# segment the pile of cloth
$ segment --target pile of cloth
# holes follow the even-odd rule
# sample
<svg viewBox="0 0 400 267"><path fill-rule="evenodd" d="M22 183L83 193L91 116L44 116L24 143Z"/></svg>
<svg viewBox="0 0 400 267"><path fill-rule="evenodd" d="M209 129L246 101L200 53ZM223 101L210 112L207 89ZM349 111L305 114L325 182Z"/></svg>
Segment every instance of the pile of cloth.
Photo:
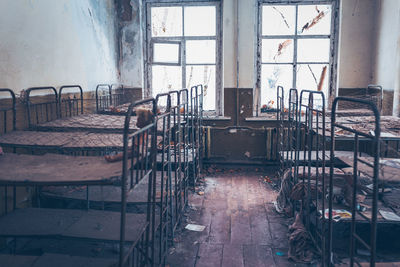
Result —
<svg viewBox="0 0 400 267"><path fill-rule="evenodd" d="M289 245L288 258L296 262L305 263L309 263L313 261L315 253L315 250L309 233L306 229L302 222L301 212L296 217L295 221L289 228L290 237L289 238Z"/></svg>

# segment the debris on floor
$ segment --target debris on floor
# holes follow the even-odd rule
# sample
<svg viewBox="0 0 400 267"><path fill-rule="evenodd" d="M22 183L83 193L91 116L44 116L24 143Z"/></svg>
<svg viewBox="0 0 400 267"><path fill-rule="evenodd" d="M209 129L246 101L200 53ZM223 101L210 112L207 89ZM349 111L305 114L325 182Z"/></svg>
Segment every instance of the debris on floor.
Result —
<svg viewBox="0 0 400 267"><path fill-rule="evenodd" d="M314 257L314 249L312 241L308 232L302 222L301 214L297 214L295 221L289 228L290 235L289 240L289 245L288 258L296 262L305 263L309 263L313 261Z"/></svg>
<svg viewBox="0 0 400 267"><path fill-rule="evenodd" d="M284 172L284 173L282 177L281 187L280 188L276 201L274 202L275 208L278 213L285 213L286 215L290 216L292 210L292 206L289 198L291 185L290 186L291 174L290 169L289 169Z"/></svg>
<svg viewBox="0 0 400 267"><path fill-rule="evenodd" d="M185 228L186 229L191 231L202 232L206 227L207 226L192 224L187 224Z"/></svg>

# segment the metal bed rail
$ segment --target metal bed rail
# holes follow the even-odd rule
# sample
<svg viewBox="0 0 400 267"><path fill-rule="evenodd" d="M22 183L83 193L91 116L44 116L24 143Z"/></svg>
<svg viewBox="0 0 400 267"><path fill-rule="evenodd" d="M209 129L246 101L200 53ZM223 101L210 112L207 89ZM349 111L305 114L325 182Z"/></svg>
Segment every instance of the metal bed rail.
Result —
<svg viewBox="0 0 400 267"><path fill-rule="evenodd" d="M284 155L285 151L284 141L284 122L285 118L284 107L284 88L281 86L277 86L277 110L276 114L277 118L277 135L276 150L278 153L280 176L282 176L283 172L285 169L285 159Z"/></svg>
<svg viewBox="0 0 400 267"><path fill-rule="evenodd" d="M59 112L60 118L65 117L69 117L76 116L82 114L83 114L84 106L84 100L82 87L79 85L65 85L60 87L59 92ZM78 89L79 91L79 98L76 97L76 93L72 92L66 93L65 92L68 88L70 92L71 90L72 89ZM68 96L64 98L63 97L63 93ZM71 95L72 93L72 97L71 99Z"/></svg>
<svg viewBox="0 0 400 267"><path fill-rule="evenodd" d="M378 192L379 168L380 142L380 114L377 107L373 102L364 100L345 97L338 97L333 100L331 119L331 130L332 136L330 158L331 158L330 167L329 194L329 245L328 249L331 261L329 263L333 265L333 222L332 214L333 206L333 173L335 153L335 129L337 128L353 134L353 152L354 150L353 159L352 196L351 211L352 215L351 219L350 242L350 249L349 253L350 259L350 266L354 266L354 264L361 265L355 256L356 247L362 247L370 253L370 266L374 267L376 259L377 221ZM359 178L358 163L363 163L368 166L373 170L372 185L373 183L372 196L372 209L371 218L365 218L370 225L370 236L368 241L357 233L356 222L356 214L359 214L357 203L358 182ZM345 102L363 105L373 112L375 120L374 122L375 128L373 133L368 133L352 129L348 124L344 125L336 121L336 111L339 102ZM359 157L359 147L360 137L364 139L370 140L373 150L373 164L367 163Z"/></svg>
<svg viewBox="0 0 400 267"><path fill-rule="evenodd" d="M191 87L190 116L190 127L189 131L191 136L190 141L192 149L192 160L193 158L192 168L191 183L194 187L200 175L201 165L201 157L202 157L201 153L202 149L201 150L202 142L202 125L201 127L202 120L201 115L202 117L202 109L201 111L203 98L202 96L203 92L203 87L200 85Z"/></svg>
<svg viewBox="0 0 400 267"><path fill-rule="evenodd" d="M190 145L189 142L190 138L189 133L189 93L188 89L183 89L179 91L180 105L179 110L180 108L181 122L181 145L183 152L183 157L182 155L183 160L182 171L183 176L182 179L183 194L184 207L186 207L188 203L188 197L189 179L190 175L189 158Z"/></svg>
<svg viewBox="0 0 400 267"><path fill-rule="evenodd" d="M36 125L44 122L48 122L59 118L58 97L57 90L53 87L34 87L26 89L26 101L28 124L29 128L30 128ZM50 95L41 95L39 96L46 100L37 102L32 101L31 96L31 92L45 92L51 91ZM51 98L48 101L47 98Z"/></svg>
<svg viewBox="0 0 400 267"><path fill-rule="evenodd" d="M300 153L303 153L302 159L305 164L303 167L302 178L296 185L301 185L304 191L304 197L301 201L301 211L305 222L305 226L317 250L321 257L323 264L327 256L327 240L326 235L327 225L327 221L324 217L320 218L318 214L318 210L325 210L325 204L324 194L327 190L327 186L325 182L326 149L325 126L325 97L323 92L308 90L302 90L300 94L299 110L298 115L299 126L297 128L297 145L296 156L295 181L299 177ZM304 146L300 147L300 136L303 128L305 136ZM316 172L314 179L311 182L311 169L313 164ZM301 114L304 110L304 115Z"/></svg>
<svg viewBox="0 0 400 267"><path fill-rule="evenodd" d="M294 88L289 90L288 110L287 133L287 142L286 146L287 150L286 157L286 161L288 166L291 170L292 173L293 183L297 183L297 178L292 171L293 166L295 165L297 152L296 154L296 135L299 127L298 118L299 103L298 98L298 90Z"/></svg>
<svg viewBox="0 0 400 267"><path fill-rule="evenodd" d="M161 168L158 169L161 171L161 185L160 208L160 214L159 241L159 254L160 264L164 266L166 256L168 252L168 236L173 240L173 226L174 222L172 185L171 172L171 99L171 95L168 93L162 93L157 95L155 101L157 110L159 108L160 98L166 98L166 110L156 116L156 129L158 128L157 124L162 124L162 130L157 130L156 135L162 137L162 141L158 148L161 158Z"/></svg>
<svg viewBox="0 0 400 267"><path fill-rule="evenodd" d="M95 93L96 99L96 112L98 112L102 111L106 109L112 105L112 89L110 85L108 84L98 84L96 87Z"/></svg>
<svg viewBox="0 0 400 267"><path fill-rule="evenodd" d="M128 103L130 99L126 99L125 95L124 86L121 84L112 84L111 87L111 102L113 106L117 106Z"/></svg>
<svg viewBox="0 0 400 267"><path fill-rule="evenodd" d="M0 88L0 93L4 92L5 93L10 95L11 99L11 104L8 108L5 104L3 108L3 106L0 106L0 111L1 117L3 120L1 131L0 133L7 133L7 132L16 130L16 98L14 93L11 89L5 88ZM8 212L8 187L4 185L4 213L7 214ZM7 125L9 125L8 118L8 114L11 110L12 119L11 120L12 122L11 127ZM17 208L16 207L16 201L17 200L13 199L13 209ZM16 188L17 187L13 186L13 194L15 197L16 193Z"/></svg>
<svg viewBox="0 0 400 267"><path fill-rule="evenodd" d="M155 254L156 194L156 174L157 170L156 161L157 150L156 146L157 120L150 123L132 134L130 131L131 112L134 107L147 103L152 103L154 113L156 110L156 99L145 99L136 102L130 105L126 114L124 126L123 145L124 143L122 173L121 206L120 248L120 257L119 266L124 266L128 262L134 266L142 266L148 263L154 264ZM125 240L127 204L129 194L142 179L148 179L147 224L145 234L141 239L136 246L132 245L127 248ZM163 195L163 191L161 191L161 196Z"/></svg>
<svg viewBox="0 0 400 267"><path fill-rule="evenodd" d="M172 157L172 161L173 165L172 170L171 169L174 182L174 221L173 228L174 232L180 222L181 216L183 212L185 204L184 195L185 190L184 186L183 179L182 152L182 148L184 145L182 141L182 126L180 96L181 91L171 91L169 92L171 99L171 118L172 140L171 144L173 144Z"/></svg>
<svg viewBox="0 0 400 267"><path fill-rule="evenodd" d="M126 114L124 126L122 164L113 163L107 167L115 170L108 173L112 178L105 180L107 176L103 176L103 179L88 181L84 179L61 181L48 179L53 176L52 170L39 173L46 177L42 180L35 178L30 181L28 176L20 185L25 187L30 186L34 187L38 193L41 187L48 185L59 186L79 185L88 186L119 186L121 190L118 213L107 211L96 212L103 215L97 223L109 227L110 219L106 216L116 216L121 218L112 221L117 227L113 226L106 229L112 229L113 233L105 237L101 230L87 235L79 229L71 235L65 230L53 234L52 230L43 236L59 238L77 238L83 242L102 242L106 242L119 243L119 253L117 262L118 266L151 266L155 265L155 245L156 205L160 205L156 199L156 174L157 170L156 161L157 149L156 144L157 120L151 122L139 130L133 133L129 130L131 121L131 111ZM130 195L135 194L135 187L144 179L148 179L146 214L133 214L128 212L127 207ZM155 99L145 99L131 104L127 110L131 110L135 107L147 103L153 103L153 113L156 109ZM87 219L94 213L84 212L75 209L67 211L78 213ZM51 209L48 214L59 214L65 213L63 209ZM18 184L18 179L14 181L12 176L2 184ZM71 157L62 158L63 165L68 166L68 161ZM89 199L89 191L87 191L87 210L91 209ZM36 210L50 210L41 207L38 201ZM83 169L81 161L73 163ZM34 230L34 235L22 234L26 236L39 237ZM136 230L135 239L132 238L132 229ZM46 161L44 165L51 166L51 161ZM109 164L98 158L102 165ZM13 198L14 204L17 196L15 192ZM30 222L28 218L22 222ZM62 156L58 155L58 162ZM118 168L122 172L115 172ZM43 227L40 231L47 231ZM95 171L96 175L100 173ZM160 195L163 196L163 190Z"/></svg>
<svg viewBox="0 0 400 267"><path fill-rule="evenodd" d="M0 93L4 92L10 95L11 103L9 107L8 108L6 104L0 106L0 110L1 118L3 119L3 123L0 123L1 131L0 133L6 133L10 131L12 131L16 129L16 98L14 93L11 89L5 88L0 88ZM9 126L8 119L8 113L11 111L12 116L11 121L11 127ZM1 100L7 99L9 98L2 98Z"/></svg>

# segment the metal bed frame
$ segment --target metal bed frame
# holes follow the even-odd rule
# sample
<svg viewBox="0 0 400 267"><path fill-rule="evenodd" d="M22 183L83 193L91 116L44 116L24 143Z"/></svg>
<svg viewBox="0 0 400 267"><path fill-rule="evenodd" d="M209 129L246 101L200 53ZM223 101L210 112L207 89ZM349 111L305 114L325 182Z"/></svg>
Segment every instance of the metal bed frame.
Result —
<svg viewBox="0 0 400 267"><path fill-rule="evenodd" d="M292 168L295 166L297 153L296 152L296 137L299 125L298 120L298 103L299 105L298 96L298 90L293 88L289 90L288 113L287 147L286 161L289 169L291 169L293 181L294 184L297 183L297 176L295 176L296 171L292 172Z"/></svg>
<svg viewBox="0 0 400 267"><path fill-rule="evenodd" d="M98 84L96 87L95 91L96 101L96 112L99 112L107 108L112 105L112 89L110 85L106 84Z"/></svg>
<svg viewBox="0 0 400 267"><path fill-rule="evenodd" d="M161 204L160 213L160 227L159 232L160 238L159 249L159 258L164 260L163 264L165 264L165 260L168 250L168 238L171 234L173 241L173 232L174 219L172 186L171 169L171 131L172 133L171 124L171 95L168 93L157 94L155 101L155 105L157 108L160 98L167 98L167 104L165 112L156 116L156 126L159 122L163 125L161 134L156 129L156 134L161 135L163 139L161 143L161 167L161 193L160 206Z"/></svg>
<svg viewBox="0 0 400 267"><path fill-rule="evenodd" d="M111 101L112 105L116 106L120 106L118 105L129 103L129 101L125 98L125 94L124 87L122 84L112 84L111 87L111 93L112 93L111 97Z"/></svg>
<svg viewBox="0 0 400 267"><path fill-rule="evenodd" d="M60 87L59 92L59 112L60 118L65 117L70 117L79 115L84 113L83 95L83 91L81 86L79 85L65 85ZM73 93L73 97L72 99L68 97L63 99L63 91L67 90L68 89L77 89L79 90L80 98L76 98L76 93ZM64 105L64 109L63 108ZM64 110L64 114L63 111Z"/></svg>
<svg viewBox="0 0 400 267"><path fill-rule="evenodd" d="M284 147L285 149L284 141L285 137L283 136L285 135L284 130L285 117L284 106L284 88L281 86L277 86L277 114L276 112L277 120L277 135L276 150L278 153L280 176L282 175L284 170L286 166L285 162Z"/></svg>
<svg viewBox="0 0 400 267"><path fill-rule="evenodd" d="M202 121L203 94L203 85L199 85L191 87L191 94L190 117L190 129L189 131L191 136L192 150L192 159L193 157L192 172L191 183L193 186L196 184L197 180L200 176L200 171L202 167L202 148L203 144Z"/></svg>
<svg viewBox="0 0 400 267"><path fill-rule="evenodd" d="M355 251L357 244L361 244L366 249L370 252L370 266L374 267L376 259L377 221L378 191L379 169L380 141L380 115L376 105L369 101L345 97L336 97L332 105L331 124L331 130L332 136L330 158L334 160L335 154L335 127L354 134L353 151L353 187L351 209L352 214L350 236L350 249L349 253L350 259L350 266L354 266L354 263L360 264L355 257ZM367 165L373 170L372 214L370 219L364 218L370 222L370 238L369 243L357 234L356 228L357 200L356 200L358 180L359 176L357 166L359 162L365 163ZM375 118L375 127L374 134L367 133L355 130L336 121L336 113L338 102L343 102L341 101L357 104L361 104L372 110ZM328 249L330 256L330 264L333 264L333 220L332 216L333 202L333 171L334 165L333 160L331 160L330 169L329 192L329 245ZM359 144L360 138L371 140L374 152L373 156L374 160L373 164L367 163L359 158Z"/></svg>
<svg viewBox="0 0 400 267"><path fill-rule="evenodd" d="M96 112L99 113L104 113L108 114L110 112L106 112L107 109L113 106L115 107L124 104L129 103L129 99L126 99L124 90L124 86L121 84L100 84L96 86L95 94L96 98Z"/></svg>
<svg viewBox="0 0 400 267"><path fill-rule="evenodd" d="M12 131L16 130L16 98L14 93L11 89L5 88L0 88L0 93L3 92L10 94L11 100L11 106L7 108L0 108L0 114L2 114L2 118L4 119L3 123L2 134ZM4 211L6 215L8 212L8 187L4 185ZM11 110L12 118L12 123L11 130L8 126L7 127L8 123L7 115ZM16 188L17 187L13 186L13 195L17 194L16 193ZM14 210L16 206L16 202L14 199L13 201L13 208Z"/></svg>
<svg viewBox="0 0 400 267"><path fill-rule="evenodd" d="M319 195L319 188L322 187L322 192L327 192L327 186L325 183L326 148L325 127L325 97L323 92L307 90L302 90L300 94L300 100L298 116L299 125L297 131L296 168L295 181L298 177L300 161L300 153L303 152L303 161L307 164L303 168L303 173L301 182L305 191L305 198L301 202L301 210L305 222L305 226L308 231L313 242L321 256L323 264L325 262L327 247L326 231L327 227L327 221L323 216L321 220L318 215L318 209L322 208L325 212L325 200ZM310 176L312 164L316 170L316 175L314 187L312 189ZM305 140L303 147L300 143L300 136L303 129L304 130ZM322 105L318 107L315 102L318 98ZM311 214L315 213L313 221ZM302 117L303 108L305 111ZM313 153L315 153L315 158L313 158Z"/></svg>
<svg viewBox="0 0 400 267"><path fill-rule="evenodd" d="M128 198L126 192L134 189L134 186L138 184L143 177L148 177L149 181L148 186L148 191L147 218L150 230L146 232L146 238L145 243L149 244L151 254L149 258L153 266L156 258L155 253L156 217L156 204L160 205L160 234L159 261L160 265L164 261L167 250L166 235L162 234L164 223L168 225L168 219L165 223L168 203L163 201L168 199L168 192L167 190L164 197L163 182L161 184L161 203L156 203L156 191L157 167L156 163L157 147L157 123L164 118L158 116L153 122L133 134L130 133L130 118L133 107L150 102L153 104L153 112L156 113L157 99L145 99L136 102L130 105L126 114L123 143L124 141L123 164L122 194L121 201L122 205L121 210L121 235L120 248L124 247L125 234L127 203ZM123 249L121 249L120 256L120 265L121 267L126 263L128 259L127 255L123 253ZM137 259L138 266L143 266L143 260ZM128 250L128 255L134 248L131 246ZM145 250L144 256L147 257L147 250ZM135 156L138 160L135 163ZM165 244L165 247L161 246Z"/></svg>
<svg viewBox="0 0 400 267"><path fill-rule="evenodd" d="M11 127L8 127L8 118L7 120L8 115L7 115L11 110L12 114L12 122L11 131L15 130L16 128L16 98L14 93L11 89L5 88L0 88L0 92L5 92L10 94L11 98L11 107L5 108L0 108L0 114L2 114L3 120L2 133L6 133L10 130L7 130Z"/></svg>
<svg viewBox="0 0 400 267"><path fill-rule="evenodd" d="M189 133L189 93L188 89L183 89L179 91L179 96L180 100L179 103L179 107L181 119L181 147L183 151L183 157L182 155L183 161L182 170L183 178L182 176L183 198L183 207L186 207L188 203L188 193L189 183L190 171L189 156L190 146L189 142L190 138ZM183 108L183 113L181 112Z"/></svg>
<svg viewBox="0 0 400 267"><path fill-rule="evenodd" d="M155 251L156 205L160 205L160 203L156 203L156 181L156 156L157 152L156 145L156 124L160 118L136 132L132 134L129 130L130 118L131 114L127 113L125 120L123 140L124 147L122 164L118 164L118 167L122 165L121 178L113 182L109 181L105 184L110 186L121 185L121 190L119 240L108 241L115 242L119 242L119 266L124 266L128 263L132 266L155 265ZM135 188L142 179L149 179L148 183L147 206L144 224L139 225L144 228L140 231L137 241L129 240L126 235L134 226L131 225L134 214L127 214L127 208L128 196L135 193ZM32 180L32 186L40 187L49 183L55 185L67 185L71 182L45 181L37 183ZM150 102L155 103L155 99L136 101L130 105L129 110L136 106L146 102ZM29 178L23 181L23 186L30 186ZM88 183L82 180L73 182L74 185ZM92 237L83 235L82 238L91 242ZM65 238L71 238L68 233L64 234L62 233L60 237ZM94 240L104 240L99 237L94 237ZM89 183L96 186L96 181ZM162 255L165 259L165 249ZM45 209L51 214L52 210ZM100 184L103 184L102 180L98 180ZM160 196L163 198L163 189ZM11 177L10 183L14 184ZM165 240L161 235L160 240ZM162 258L158 261L162 264ZM77 239L81 240L78 234ZM53 211L58 214L58 210ZM161 210L163 206L161 201ZM105 217L108 214L106 210ZM14 195L14 203L16 196Z"/></svg>
<svg viewBox="0 0 400 267"><path fill-rule="evenodd" d="M173 228L174 232L179 223L186 203L184 197L185 197L184 178L182 159L182 148L185 144L182 142L181 107L180 103L181 99L180 94L182 93L179 91L170 91L171 100L172 126L171 125L172 133L172 138L174 146L172 152L172 161L173 163L171 169L175 185L174 190L174 221Z"/></svg>
<svg viewBox="0 0 400 267"><path fill-rule="evenodd" d="M57 90L53 87L34 87L26 89L26 103L27 109L28 127L30 128L40 123L47 122L54 120L59 118L58 95ZM54 100L45 102L35 103L31 102L31 93L35 91L41 91L44 90L48 90L52 91L53 95L47 95L43 97L54 97Z"/></svg>

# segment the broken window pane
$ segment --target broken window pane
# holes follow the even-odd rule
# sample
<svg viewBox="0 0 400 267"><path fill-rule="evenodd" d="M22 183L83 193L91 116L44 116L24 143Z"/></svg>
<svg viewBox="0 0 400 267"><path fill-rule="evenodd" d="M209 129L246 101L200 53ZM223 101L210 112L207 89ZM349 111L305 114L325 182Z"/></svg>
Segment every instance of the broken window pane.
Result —
<svg viewBox="0 0 400 267"><path fill-rule="evenodd" d="M296 86L298 89L317 90L321 82L321 90L327 95L328 91L329 81L329 64L298 64L297 67L297 77Z"/></svg>
<svg viewBox="0 0 400 267"><path fill-rule="evenodd" d="M178 90L182 88L182 68L179 66L162 66L152 65L152 92L154 97L159 93L163 93L172 90Z"/></svg>
<svg viewBox="0 0 400 267"><path fill-rule="evenodd" d="M153 62L162 63L172 63L179 64L179 49L180 44L164 43L154 43L153 48Z"/></svg>
<svg viewBox="0 0 400 267"><path fill-rule="evenodd" d="M329 62L329 58L330 52L329 54L330 44L330 39L326 38L327 39L299 39L298 42L298 48L297 52L298 56L298 62Z"/></svg>
<svg viewBox="0 0 400 267"><path fill-rule="evenodd" d="M186 80L187 88L190 90L191 87L199 84L203 84L204 95L203 108L205 110L215 110L215 98L216 94L215 90L216 82L215 78L216 74L216 70L215 66L207 65L203 66L195 65L197 66L186 66Z"/></svg>
<svg viewBox="0 0 400 267"><path fill-rule="evenodd" d="M262 35L295 35L295 6L288 6L280 5L274 6L266 5L262 7Z"/></svg>
<svg viewBox="0 0 400 267"><path fill-rule="evenodd" d="M331 25L331 5L300 5L298 8L298 27L297 31L299 35L330 35Z"/></svg>
<svg viewBox="0 0 400 267"><path fill-rule="evenodd" d="M276 107L276 98L277 94L276 87L280 85L287 91L292 88L293 72L293 67L291 64L269 65L263 64L261 72L261 105L271 103L270 100L275 102L270 106Z"/></svg>
<svg viewBox="0 0 400 267"><path fill-rule="evenodd" d="M294 50L293 39L262 39L262 63L271 63L275 62L282 63L289 63L293 62L293 54Z"/></svg>
<svg viewBox="0 0 400 267"><path fill-rule="evenodd" d="M163 37L182 36L182 7L151 7L151 27L153 37Z"/></svg>
<svg viewBox="0 0 400 267"><path fill-rule="evenodd" d="M191 41L187 41L186 44L186 63L189 64L215 64L216 58L216 41L214 40L193 40Z"/></svg>
<svg viewBox="0 0 400 267"><path fill-rule="evenodd" d="M185 7L184 13L185 11L184 32L185 36L216 36L216 6L197 6L195 7Z"/></svg>

